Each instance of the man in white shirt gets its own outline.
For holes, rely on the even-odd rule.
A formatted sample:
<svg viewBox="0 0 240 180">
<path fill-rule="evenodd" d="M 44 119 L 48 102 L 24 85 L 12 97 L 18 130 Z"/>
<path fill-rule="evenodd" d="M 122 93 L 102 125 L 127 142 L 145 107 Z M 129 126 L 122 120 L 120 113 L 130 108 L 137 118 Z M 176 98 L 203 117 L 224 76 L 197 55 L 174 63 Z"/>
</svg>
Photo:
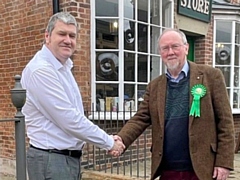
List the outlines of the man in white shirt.
<svg viewBox="0 0 240 180">
<path fill-rule="evenodd" d="M 76 49 L 77 29 L 77 23 L 74 17 L 68 13 L 64 12 L 60 12 L 52 16 L 49 21 L 45 34 L 45 43 L 40 51 L 38 51 L 24 69 L 22 75 L 21 83 L 23 88 L 27 90 L 27 95 L 26 102 L 22 110 L 26 120 L 27 133 L 29 140 L 30 146 L 27 152 L 27 161 L 29 180 L 44 180 L 48 179 L 55 180 L 80 180 L 80 164 L 81 150 L 85 142 L 87 142 L 109 151 L 116 151 L 120 154 L 125 147 L 120 141 L 114 141 L 113 137 L 109 135 L 85 117 L 83 107 L 81 95 L 77 84 L 71 72 L 71 68 L 73 67 L 73 63 L 70 58 Z"/>
</svg>

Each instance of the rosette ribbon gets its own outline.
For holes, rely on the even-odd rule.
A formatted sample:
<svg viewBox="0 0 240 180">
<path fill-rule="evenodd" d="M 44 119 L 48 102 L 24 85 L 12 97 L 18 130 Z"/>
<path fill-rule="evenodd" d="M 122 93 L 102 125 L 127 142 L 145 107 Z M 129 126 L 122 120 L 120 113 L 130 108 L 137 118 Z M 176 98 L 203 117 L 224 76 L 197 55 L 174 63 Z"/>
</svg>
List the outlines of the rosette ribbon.
<svg viewBox="0 0 240 180">
<path fill-rule="evenodd" d="M 200 117 L 200 100 L 204 95 L 205 97 L 206 91 L 206 87 L 204 85 L 200 84 L 197 84 L 193 86 L 191 90 L 191 94 L 193 95 L 193 100 L 192 105 L 190 111 L 190 116 Z"/>
</svg>

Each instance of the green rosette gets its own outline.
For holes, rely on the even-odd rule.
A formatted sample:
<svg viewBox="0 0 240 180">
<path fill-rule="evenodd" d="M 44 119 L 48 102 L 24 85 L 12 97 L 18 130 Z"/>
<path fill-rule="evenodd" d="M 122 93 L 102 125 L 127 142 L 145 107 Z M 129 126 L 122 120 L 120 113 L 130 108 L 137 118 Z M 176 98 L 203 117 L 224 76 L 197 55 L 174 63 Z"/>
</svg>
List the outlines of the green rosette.
<svg viewBox="0 0 240 180">
<path fill-rule="evenodd" d="M 192 105 L 190 111 L 190 116 L 200 117 L 200 100 L 205 94 L 206 96 L 206 87 L 204 85 L 200 84 L 197 84 L 193 86 L 191 90 L 191 94 L 193 95 L 193 100 Z"/>
</svg>

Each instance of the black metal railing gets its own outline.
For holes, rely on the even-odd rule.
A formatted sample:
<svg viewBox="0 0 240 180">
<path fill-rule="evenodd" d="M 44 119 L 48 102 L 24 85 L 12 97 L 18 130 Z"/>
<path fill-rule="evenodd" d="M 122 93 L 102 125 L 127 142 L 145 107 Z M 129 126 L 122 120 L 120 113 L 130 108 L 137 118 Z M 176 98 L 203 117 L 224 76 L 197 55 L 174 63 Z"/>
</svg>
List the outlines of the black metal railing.
<svg viewBox="0 0 240 180">
<path fill-rule="evenodd" d="M 10 90 L 12 103 L 16 107 L 17 111 L 14 118 L 10 119 L 1 119 L 0 122 L 15 122 L 15 138 L 16 158 L 16 179 L 19 180 L 27 180 L 26 171 L 26 151 L 25 132 L 25 120 L 24 116 L 21 112 L 21 110 L 25 102 L 26 96 L 26 92 L 22 87 L 20 82 L 21 76 L 16 74 L 15 79 L 15 84 L 14 88 Z"/>
<path fill-rule="evenodd" d="M 127 176 L 139 178 L 150 179 L 151 155 L 150 151 L 151 143 L 151 127 L 147 128 L 143 134 L 126 150 L 124 154 L 119 157 L 113 157 L 107 154 L 105 150 L 101 149 L 90 144 L 86 144 L 83 150 L 82 165 L 84 170 L 96 171 Z M 110 112 L 102 111 L 86 111 L 85 114 L 92 122 L 96 124 L 104 130 L 109 134 L 116 134 L 135 113 L 134 111 L 119 111 L 115 112 L 111 111 Z"/>
</svg>

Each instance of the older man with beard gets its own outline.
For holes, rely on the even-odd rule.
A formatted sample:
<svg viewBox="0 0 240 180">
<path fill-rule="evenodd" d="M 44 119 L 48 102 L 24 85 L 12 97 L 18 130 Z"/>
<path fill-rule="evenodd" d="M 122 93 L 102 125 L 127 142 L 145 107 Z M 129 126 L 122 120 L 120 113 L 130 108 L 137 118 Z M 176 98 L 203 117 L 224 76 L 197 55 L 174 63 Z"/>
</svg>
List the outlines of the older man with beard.
<svg viewBox="0 0 240 180">
<path fill-rule="evenodd" d="M 229 171 L 233 170 L 234 152 L 234 130 L 233 119 L 224 78 L 220 70 L 209 66 L 196 64 L 187 60 L 187 56 L 189 47 L 185 34 L 179 30 L 173 29 L 166 29 L 159 38 L 158 46 L 161 58 L 167 68 L 166 73 L 151 81 L 147 87 L 144 99 L 137 112 L 127 123 L 115 137 L 115 140 L 122 141 L 127 148 L 145 129 L 151 125 L 152 129 L 152 145 L 151 149 L 152 155 L 152 173 L 151 180 L 160 176 L 160 180 L 210 180 L 214 179 L 221 180 L 226 180 L 229 175 Z"/>
</svg>

